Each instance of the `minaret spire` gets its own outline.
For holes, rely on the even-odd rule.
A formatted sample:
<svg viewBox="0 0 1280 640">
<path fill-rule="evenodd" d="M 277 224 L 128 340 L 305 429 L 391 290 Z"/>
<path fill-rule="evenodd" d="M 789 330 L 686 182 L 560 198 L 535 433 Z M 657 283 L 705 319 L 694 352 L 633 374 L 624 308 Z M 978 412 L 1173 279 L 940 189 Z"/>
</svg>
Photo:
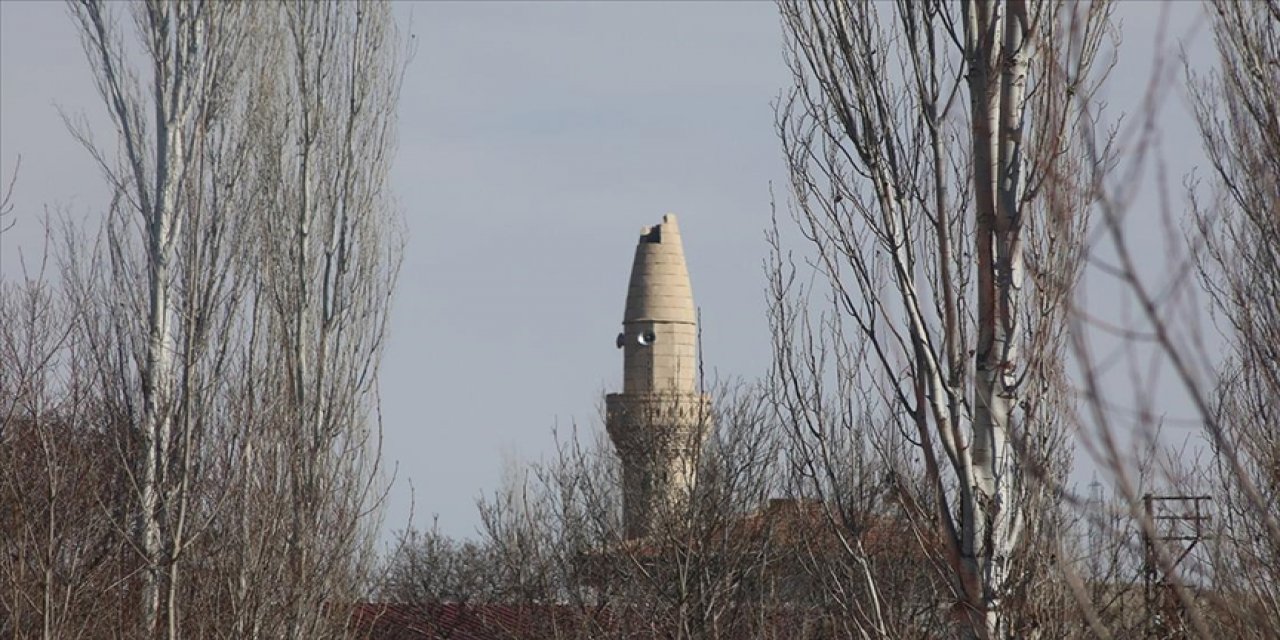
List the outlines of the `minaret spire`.
<svg viewBox="0 0 1280 640">
<path fill-rule="evenodd" d="M 698 457 L 709 420 L 709 400 L 697 390 L 697 319 L 676 216 L 667 213 L 660 224 L 642 228 L 634 259 L 621 332 L 616 345 L 624 351 L 624 392 L 606 395 L 607 428 L 623 463 L 624 525 L 628 539 L 646 536 L 659 519 L 679 508 L 694 486 Z"/>
</svg>

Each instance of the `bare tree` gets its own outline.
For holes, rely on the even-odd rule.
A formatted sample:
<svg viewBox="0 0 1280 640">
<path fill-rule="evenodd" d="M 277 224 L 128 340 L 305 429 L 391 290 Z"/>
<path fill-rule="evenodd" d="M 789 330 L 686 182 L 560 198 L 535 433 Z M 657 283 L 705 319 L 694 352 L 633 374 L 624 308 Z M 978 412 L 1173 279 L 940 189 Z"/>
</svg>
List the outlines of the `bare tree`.
<svg viewBox="0 0 1280 640">
<path fill-rule="evenodd" d="M 439 532 L 438 523 L 434 523 L 431 529 L 421 532 L 411 528 L 403 531 L 395 552 L 387 560 L 388 571 L 380 588 L 380 597 L 390 602 L 438 604 L 448 602 L 467 602 L 471 600 L 488 600 L 496 585 L 485 568 L 492 566 L 492 559 L 486 556 L 486 550 L 477 543 L 456 541 Z"/>
<path fill-rule="evenodd" d="M 1142 168 L 1161 165 L 1152 140 L 1160 98 L 1160 61 L 1127 155 L 1131 167 L 1110 178 L 1097 165 L 1092 169 L 1100 234 L 1091 250 L 1136 309 L 1125 326 L 1107 326 L 1077 306 L 1073 313 L 1072 354 L 1078 365 L 1087 446 L 1111 479 L 1118 501 L 1114 538 L 1129 548 L 1128 570 L 1143 576 L 1145 594 L 1097 589 L 1092 597 L 1077 597 L 1090 632 L 1099 637 L 1127 637 L 1137 632 L 1153 637 L 1273 637 L 1280 622 L 1275 570 L 1280 540 L 1276 517 L 1275 381 L 1276 293 L 1278 289 L 1276 212 L 1280 206 L 1276 153 L 1280 148 L 1277 84 L 1280 80 L 1280 8 L 1273 2 L 1243 3 L 1207 3 L 1218 53 L 1215 68 L 1204 75 L 1188 68 L 1188 86 L 1209 164 L 1208 195 L 1193 178 L 1184 210 L 1167 198 L 1161 221 L 1171 242 L 1160 274 L 1149 274 L 1126 216 L 1130 211 L 1131 178 Z M 1161 398 L 1149 390 L 1162 372 L 1191 406 L 1184 423 L 1207 444 L 1208 464 L 1187 447 L 1175 448 L 1162 439 Z M 1101 327 L 1117 337 L 1130 374 L 1128 387 L 1108 390 L 1103 371 L 1115 357 L 1099 355 L 1089 341 L 1090 328 Z M 1203 329 L 1205 292 L 1229 349 L 1222 359 Z M 1150 507 L 1164 495 L 1176 507 L 1163 513 Z M 1175 231 L 1180 224 L 1188 231 L 1183 239 Z M 1130 446 L 1150 452 L 1142 454 L 1126 451 Z"/>
<path fill-rule="evenodd" d="M 910 499 L 922 528 L 917 539 L 941 557 L 956 617 L 971 637 L 1031 635 L 1043 626 L 1009 600 L 1043 572 L 1041 542 L 1055 535 L 1055 491 L 1069 460 L 1059 409 L 1067 397 L 1061 370 L 1063 303 L 1079 272 L 1088 191 L 1078 171 L 1087 158 L 1077 141 L 1086 116 L 1081 109 L 1100 77 L 1093 64 L 1108 25 L 1108 3 L 1079 6 L 1036 2 L 886 5 L 836 2 L 781 5 L 794 86 L 778 107 L 778 130 L 789 161 L 794 220 L 820 284 L 807 286 L 776 227 L 771 270 L 778 405 L 798 441 L 807 441 L 814 475 L 851 462 L 836 458 L 830 443 L 857 435 L 856 421 L 865 417 L 897 437 L 871 440 L 908 442 L 910 456 L 881 448 L 874 453 L 896 477 L 925 477 Z"/>
<path fill-rule="evenodd" d="M 236 221 L 226 208 L 234 204 L 224 192 L 237 170 L 223 156 L 236 154 L 246 141 L 236 139 L 234 90 L 250 12 L 243 6 L 154 2 L 132 6 L 143 58 L 150 63 L 150 85 L 143 84 L 116 23 L 120 16 L 106 3 L 87 0 L 71 4 L 98 89 L 116 127 L 120 163 L 115 163 L 82 126 L 72 129 L 96 158 L 115 194 L 106 225 L 107 245 L 100 263 L 76 268 L 82 279 L 72 283 L 85 315 L 94 306 L 107 314 L 92 331 L 106 392 L 134 427 L 118 450 L 125 457 L 136 499 L 133 544 L 142 558 L 139 630 L 148 634 L 163 627 L 170 637 L 178 636 L 183 553 L 192 536 L 193 475 L 198 467 L 196 447 L 211 392 L 214 396 L 227 337 L 218 321 L 234 315 L 234 295 L 229 286 L 231 269 L 239 263 L 224 231 Z"/>
<path fill-rule="evenodd" d="M 277 38 L 261 52 L 259 86 L 269 107 L 255 115 L 262 119 L 255 168 L 267 181 L 253 227 L 259 239 L 253 258 L 260 270 L 253 284 L 257 344 L 247 350 L 248 382 L 256 386 L 251 410 L 264 420 L 261 438 L 248 455 L 263 466 L 260 476 L 246 481 L 275 483 L 273 499 L 290 506 L 278 552 L 288 562 L 278 581 L 281 599 L 293 609 L 280 635 L 312 638 L 328 623 L 323 612 L 327 598 L 354 598 L 370 559 L 373 529 L 369 511 L 379 501 L 377 424 L 371 422 L 377 371 L 400 253 L 399 229 L 387 182 L 396 123 L 395 113 L 403 66 L 389 5 L 297 2 L 278 5 L 268 19 Z M 247 486 L 244 494 L 253 504 L 257 499 Z"/>
<path fill-rule="evenodd" d="M 115 144 L 98 145 L 91 131 L 68 117 L 73 131 L 97 160 L 115 195 L 94 250 L 73 230 L 68 230 L 62 289 L 68 297 L 76 340 L 84 345 L 97 419 L 120 425 L 109 436 L 128 490 L 98 511 L 126 535 L 143 568 L 116 583 L 139 614 L 119 620 L 119 631 L 128 635 L 272 637 L 318 637 L 345 631 L 334 602 L 350 601 L 364 583 L 378 504 L 377 422 L 373 420 L 377 370 L 400 247 L 397 222 L 386 184 L 403 63 L 388 5 L 372 3 L 233 4 L 155 0 L 121 7 L 94 0 L 76 0 L 71 6 L 99 92 L 115 127 Z M 121 20 L 131 15 L 137 41 L 130 41 Z M 199 567 L 201 580 L 188 579 L 186 567 Z"/>
<path fill-rule="evenodd" d="M 50 254 L 47 245 L 38 264 L 25 265 L 21 279 L 0 278 L 0 391 L 0 590 L 0 635 L 7 637 L 72 638 L 100 636 L 96 623 L 122 604 L 112 584 L 132 568 L 109 517 L 101 507 L 126 489 L 118 467 L 100 454 L 110 446 L 113 425 L 98 412 L 85 345 L 76 331 L 75 309 L 47 278 Z M 0 214 L 10 212 L 5 202 L 0 202 Z"/>
<path fill-rule="evenodd" d="M 757 386 L 716 384 L 712 386 L 713 409 L 700 426 L 706 436 L 689 498 L 669 504 L 659 526 L 640 539 L 625 539 L 615 527 L 608 527 L 607 545 L 598 554 L 616 585 L 631 585 L 614 597 L 621 605 L 644 602 L 652 613 L 633 622 L 653 621 L 650 631 L 676 638 L 703 639 L 759 636 L 775 631 L 769 626 L 789 590 L 794 590 L 796 567 L 782 562 L 791 541 L 782 539 L 781 529 L 803 522 L 803 512 L 788 509 L 789 500 L 772 500 L 786 489 L 781 464 L 781 438 L 768 406 L 766 395 Z"/>
<path fill-rule="evenodd" d="M 1189 80 L 1201 137 L 1209 162 L 1210 193 L 1207 203 L 1192 192 L 1193 240 L 1203 244 L 1199 262 L 1201 279 L 1220 316 L 1231 354 L 1220 369 L 1215 390 L 1206 393 L 1211 413 L 1205 416 L 1206 436 L 1213 450 L 1212 486 L 1222 519 L 1216 543 L 1214 582 L 1225 610 L 1218 620 L 1229 621 L 1239 637 L 1265 637 L 1264 627 L 1280 625 L 1280 460 L 1280 441 L 1275 426 L 1280 410 L 1280 2 L 1270 0 L 1254 3 L 1215 2 L 1209 5 L 1220 66 L 1205 77 L 1191 73 Z"/>
<path fill-rule="evenodd" d="M 673 501 L 659 508 L 646 536 L 629 537 L 623 522 L 621 465 L 611 442 L 598 433 L 594 439 L 575 432 L 560 440 L 554 459 L 511 470 L 503 488 L 479 502 L 484 533 L 480 548 L 458 553 L 468 548 L 424 534 L 417 546 L 391 558 L 391 594 L 409 596 L 424 624 L 438 623 L 444 609 L 479 619 L 494 608 L 529 625 L 511 631 L 511 637 L 613 638 L 664 637 L 676 638 L 821 637 L 824 622 L 814 615 L 812 579 L 797 559 L 813 520 L 787 499 L 769 500 L 785 489 L 780 448 L 782 441 L 763 392 L 759 388 L 716 385 L 707 441 L 701 449 L 697 482 L 686 499 Z M 453 575 L 466 578 L 439 585 L 437 578 Z"/>
</svg>

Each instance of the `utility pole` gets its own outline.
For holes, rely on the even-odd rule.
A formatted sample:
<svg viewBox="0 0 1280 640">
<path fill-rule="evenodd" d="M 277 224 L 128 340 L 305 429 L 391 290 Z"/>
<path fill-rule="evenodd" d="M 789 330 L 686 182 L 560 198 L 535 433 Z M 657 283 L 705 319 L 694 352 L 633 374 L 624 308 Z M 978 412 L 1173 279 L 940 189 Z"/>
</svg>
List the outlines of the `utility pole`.
<svg viewBox="0 0 1280 640">
<path fill-rule="evenodd" d="M 1170 575 L 1201 541 L 1209 539 L 1204 527 L 1210 517 L 1206 508 L 1212 496 L 1170 495 L 1161 496 L 1148 493 L 1143 496 L 1144 512 L 1150 528 L 1142 527 L 1144 558 L 1143 567 L 1145 608 L 1147 619 L 1147 637 L 1154 639 L 1181 637 L 1181 620 L 1182 609 L 1174 593 Z M 1161 569 L 1160 554 L 1177 550 L 1176 556 L 1170 553 L 1168 570 Z"/>
</svg>

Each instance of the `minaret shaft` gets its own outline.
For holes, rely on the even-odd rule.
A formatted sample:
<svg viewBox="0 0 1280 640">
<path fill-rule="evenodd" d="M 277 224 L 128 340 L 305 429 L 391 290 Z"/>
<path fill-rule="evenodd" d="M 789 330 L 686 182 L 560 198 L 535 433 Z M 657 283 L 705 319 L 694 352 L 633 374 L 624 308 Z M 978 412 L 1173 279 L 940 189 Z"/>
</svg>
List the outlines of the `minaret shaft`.
<svg viewBox="0 0 1280 640">
<path fill-rule="evenodd" d="M 624 374 L 623 393 L 607 395 L 607 428 L 623 463 L 624 525 L 628 539 L 646 536 L 663 516 L 671 513 L 684 503 L 696 480 L 697 461 L 709 419 L 709 401 L 697 390 L 697 319 L 679 232 L 674 215 L 668 214 L 661 224 L 643 229 L 633 263 L 623 322 L 617 343 L 624 351 Z"/>
</svg>

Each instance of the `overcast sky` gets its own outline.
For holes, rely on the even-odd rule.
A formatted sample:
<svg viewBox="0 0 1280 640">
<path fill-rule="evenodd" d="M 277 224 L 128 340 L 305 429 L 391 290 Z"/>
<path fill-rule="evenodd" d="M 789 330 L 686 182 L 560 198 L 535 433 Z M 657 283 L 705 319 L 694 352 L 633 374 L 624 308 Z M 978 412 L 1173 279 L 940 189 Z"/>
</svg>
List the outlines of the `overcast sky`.
<svg viewBox="0 0 1280 640">
<path fill-rule="evenodd" d="M 552 426 L 599 430 L 601 395 L 620 386 L 621 357 L 615 346 L 636 234 L 668 211 L 679 214 L 696 302 L 701 307 L 707 372 L 751 378 L 765 373 L 769 360 L 762 271 L 772 181 L 784 198 L 786 177 L 773 127 L 772 102 L 787 83 L 777 13 L 772 3 L 516 3 L 476 2 L 397 5 L 401 28 L 418 43 L 400 104 L 400 138 L 392 182 L 409 234 L 382 377 L 385 459 L 398 467 L 386 527 L 402 527 L 408 514 L 409 479 L 415 488 L 418 524 L 438 513 L 444 532 L 471 536 L 479 523 L 474 498 L 497 487 L 504 464 L 541 457 L 552 448 Z M 74 29 L 61 2 L 0 2 L 0 174 L 9 177 L 20 154 L 22 162 L 15 198 L 18 225 L 0 239 L 0 265 L 7 279 L 40 250 L 40 213 L 49 206 L 95 221 L 107 201 L 104 183 L 88 156 L 68 135 L 55 106 L 106 126 Z M 1136 109 L 1148 79 L 1160 17 L 1168 10 L 1167 53 L 1184 38 L 1194 61 L 1210 50 L 1197 3 L 1129 3 L 1120 5 L 1126 41 L 1106 95 L 1113 115 Z M 1180 176 L 1199 162 L 1200 151 L 1179 90 L 1173 89 L 1162 120 L 1169 175 Z M 1154 221 L 1154 188 L 1141 191 L 1133 225 Z M 1163 250 L 1154 239 L 1145 248 L 1149 267 L 1158 270 Z M 1104 285 L 1090 300 L 1112 305 Z"/>
</svg>

